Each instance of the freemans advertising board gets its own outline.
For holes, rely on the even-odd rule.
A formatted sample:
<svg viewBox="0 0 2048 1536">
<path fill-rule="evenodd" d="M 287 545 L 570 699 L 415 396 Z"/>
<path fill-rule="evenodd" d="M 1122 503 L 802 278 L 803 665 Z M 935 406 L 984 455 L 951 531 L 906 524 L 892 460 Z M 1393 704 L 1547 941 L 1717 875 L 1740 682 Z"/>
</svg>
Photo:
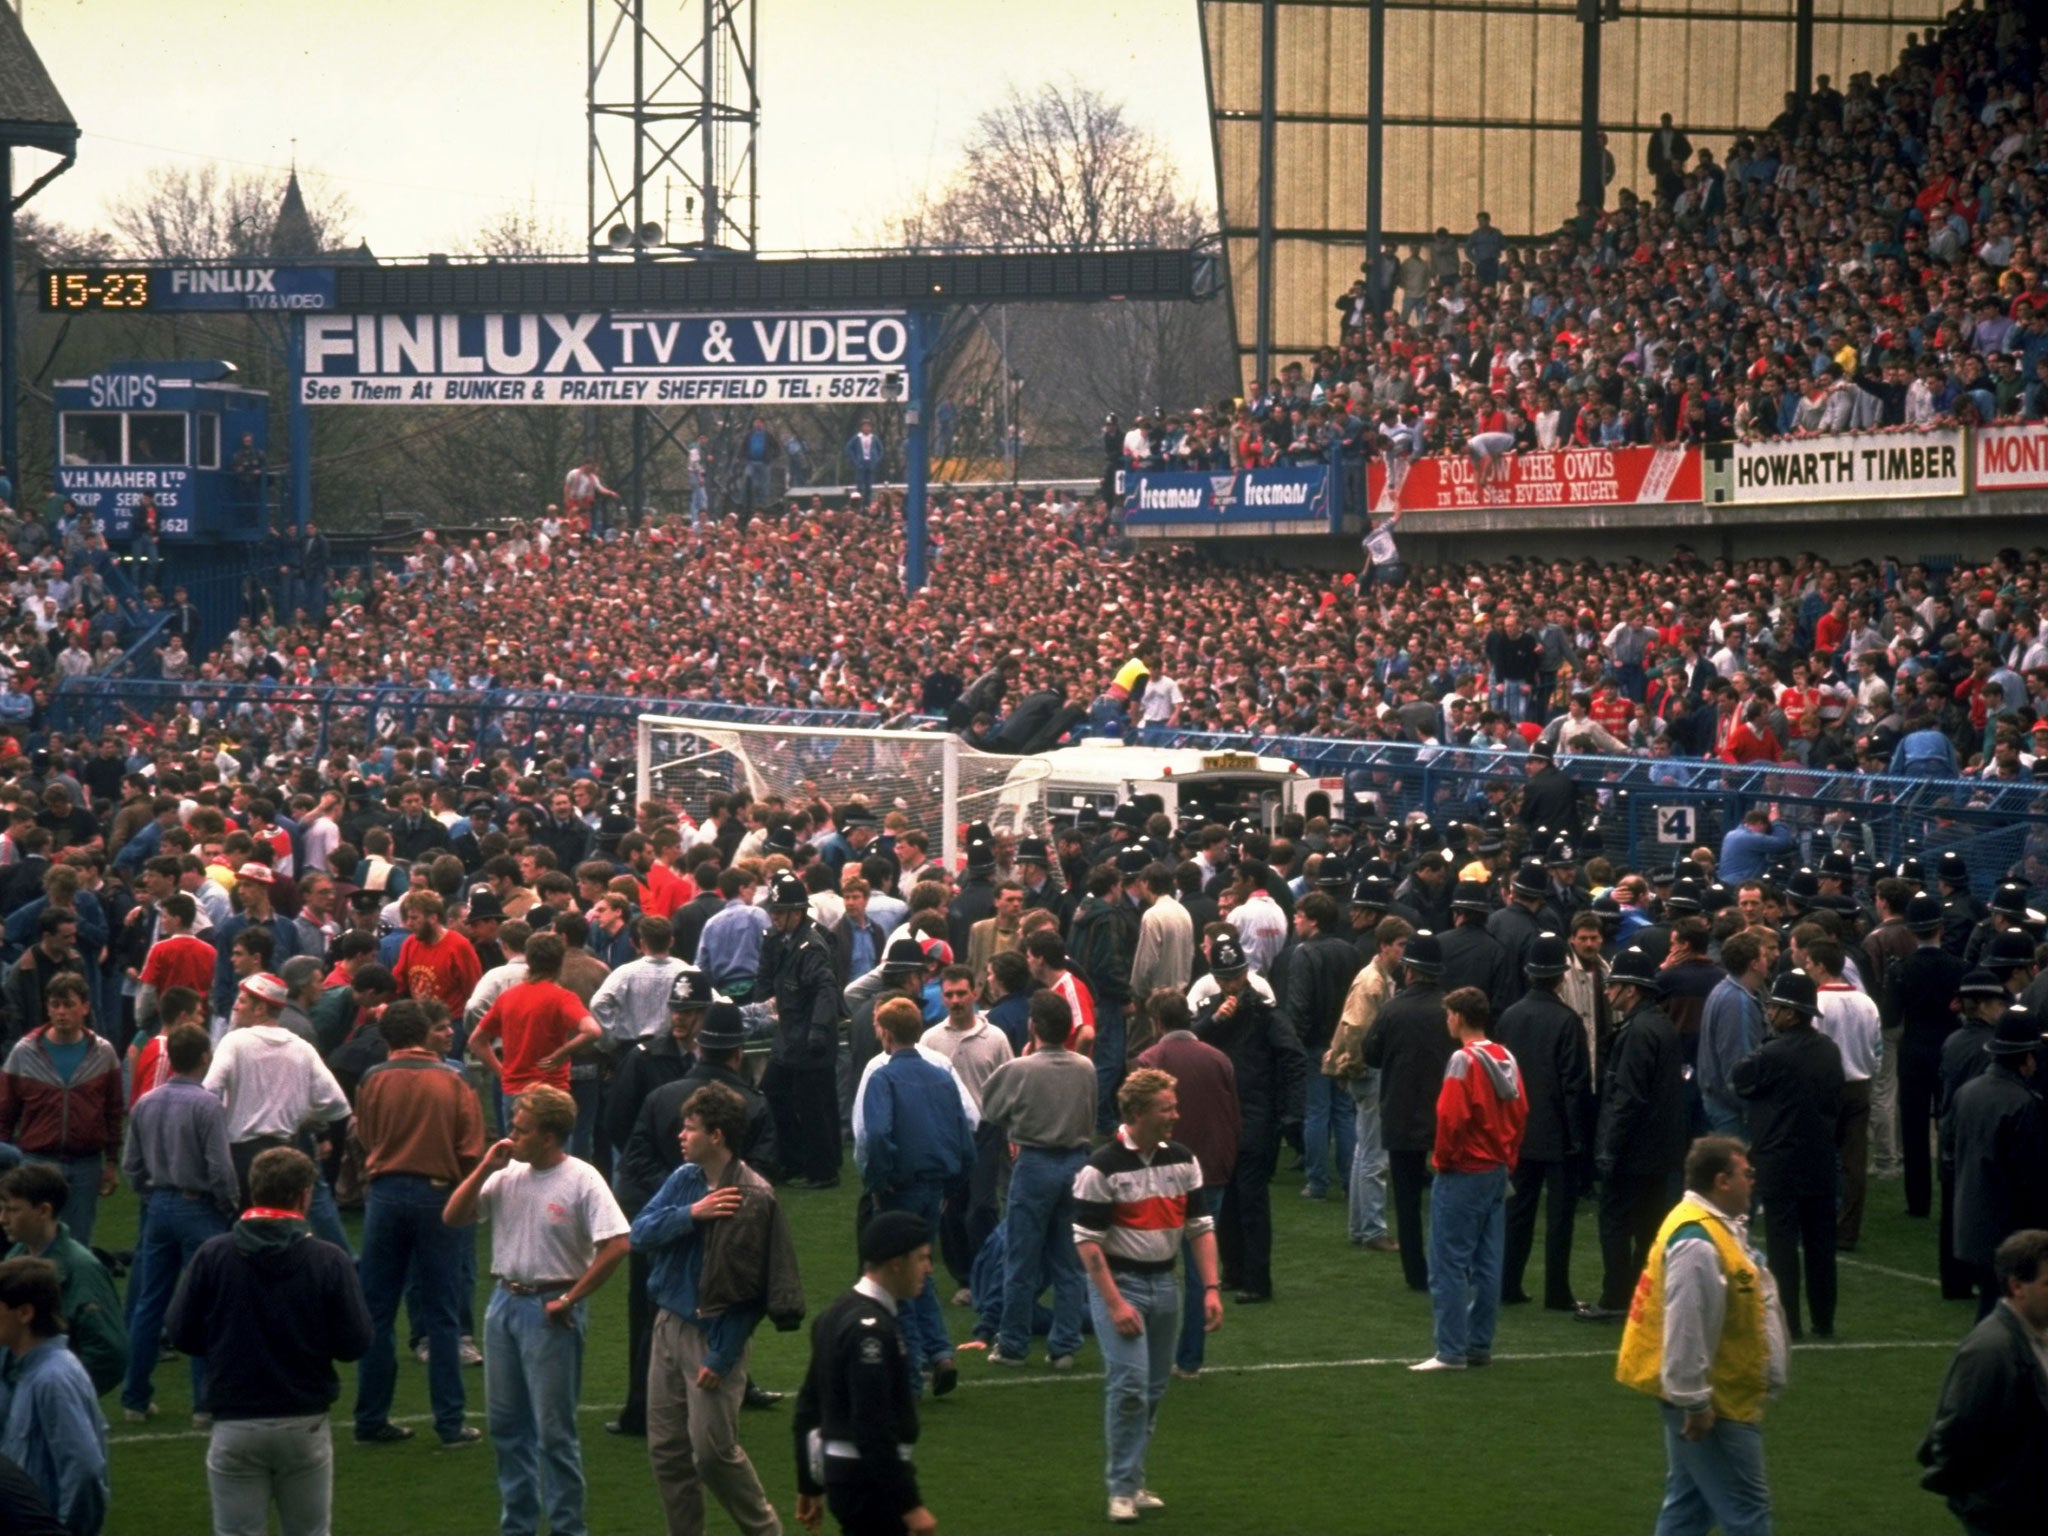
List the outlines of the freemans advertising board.
<svg viewBox="0 0 2048 1536">
<path fill-rule="evenodd" d="M 1374 512 L 1449 510 L 1492 507 L 1556 507 L 1698 502 L 1701 496 L 1701 469 L 1698 449 L 1638 447 L 1578 448 L 1505 455 L 1495 462 L 1482 485 L 1479 466 L 1468 456 L 1416 458 L 1397 471 L 1390 489 L 1387 462 L 1377 459 L 1371 467 L 1368 492 Z"/>
<path fill-rule="evenodd" d="M 903 313 L 509 313 L 306 316 L 301 399 L 309 405 L 435 405 L 481 403 L 526 405 L 635 406 L 705 402 L 854 403 L 892 398 L 908 363 L 909 332 Z"/>
<path fill-rule="evenodd" d="M 1313 464 L 1221 473 L 1187 472 L 1121 473 L 1124 527 L 1157 537 L 1252 536 L 1273 532 L 1332 533 L 1327 465 Z"/>
<path fill-rule="evenodd" d="M 1741 442 L 1730 445 L 1726 499 L 1735 503 L 1824 502 L 1863 499 L 1959 496 L 1964 493 L 1967 451 L 1961 428 L 1937 431 L 1860 433 L 1820 438 Z"/>
<path fill-rule="evenodd" d="M 1975 433 L 1974 487 L 1980 490 L 2009 490 L 2048 489 L 2048 422 L 1980 428 Z"/>
</svg>

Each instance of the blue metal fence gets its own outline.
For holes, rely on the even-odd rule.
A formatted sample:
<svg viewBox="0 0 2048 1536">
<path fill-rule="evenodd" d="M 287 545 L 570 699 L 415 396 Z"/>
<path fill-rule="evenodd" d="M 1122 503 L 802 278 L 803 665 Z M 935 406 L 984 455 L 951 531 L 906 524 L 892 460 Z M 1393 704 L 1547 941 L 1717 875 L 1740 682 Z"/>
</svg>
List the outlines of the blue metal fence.
<svg viewBox="0 0 2048 1536">
<path fill-rule="evenodd" d="M 1586 788 L 1594 824 L 1581 846 L 1627 868 L 1646 869 L 1702 845 L 1715 850 L 1752 805 L 1764 805 L 1795 832 L 1802 861 L 1812 863 L 1842 835 L 1881 866 L 1954 848 L 1965 856 L 1980 894 L 2008 875 L 2048 891 L 2048 784 L 2032 780 L 1932 779 L 1811 770 L 1785 764 L 1736 767 L 1713 761 L 1568 755 L 1560 765 Z M 161 721 L 183 705 L 199 732 L 322 754 L 335 746 L 403 735 L 485 749 L 506 746 L 541 759 L 570 749 L 588 758 L 632 758 L 635 720 L 647 712 L 745 723 L 852 729 L 942 727 L 927 716 L 882 717 L 872 712 L 761 708 L 739 704 L 532 689 L 459 690 L 84 678 L 65 680 L 54 698 L 50 723 L 59 731 L 95 731 L 119 719 Z M 1374 741 L 1235 735 L 1150 729 L 1141 736 L 1146 745 L 1255 751 L 1289 759 L 1314 776 L 1343 780 L 1345 809 L 1390 819 L 1421 811 L 1439 822 L 1478 819 L 1523 780 L 1526 760 L 1519 755 Z"/>
<path fill-rule="evenodd" d="M 765 708 L 685 699 L 594 694 L 542 689 L 438 689 L 425 687 L 147 680 L 130 678 L 67 678 L 52 699 L 51 726 L 63 732 L 96 732 L 120 721 L 159 721 L 184 708 L 202 733 L 226 733 L 240 740 L 259 738 L 271 750 L 287 742 L 298 750 L 324 754 L 333 746 L 400 735 L 479 748 L 543 748 L 536 757 L 572 748 L 585 757 L 632 756 L 635 723 L 643 713 L 680 714 L 731 722 L 865 729 L 903 723 L 871 712 Z"/>
<path fill-rule="evenodd" d="M 1763 805 L 1794 831 L 1801 862 L 1813 863 L 1843 835 L 1881 866 L 1954 848 L 1966 857 L 1979 895 L 2009 875 L 2048 890 L 2048 783 L 2031 780 L 1932 779 L 1811 770 L 1792 765 L 1732 766 L 1718 761 L 1566 755 L 1559 764 L 1588 792 L 1594 831 L 1581 840 L 1582 852 L 1603 854 L 1621 867 L 1643 870 L 1705 845 L 1715 851 L 1752 805 Z M 1248 750 L 1289 759 L 1314 776 L 1343 779 L 1352 810 L 1392 818 L 1420 811 L 1437 821 L 1476 820 L 1526 776 L 1526 757 L 1401 743 L 1151 730 L 1144 735 L 1149 745 Z"/>
</svg>

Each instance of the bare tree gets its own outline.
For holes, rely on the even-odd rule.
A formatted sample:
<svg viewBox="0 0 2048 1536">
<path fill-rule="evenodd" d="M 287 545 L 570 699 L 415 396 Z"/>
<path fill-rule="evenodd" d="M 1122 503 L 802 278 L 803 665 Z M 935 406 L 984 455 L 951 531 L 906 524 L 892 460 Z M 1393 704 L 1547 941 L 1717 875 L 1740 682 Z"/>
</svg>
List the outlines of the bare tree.
<svg viewBox="0 0 2048 1536">
<path fill-rule="evenodd" d="M 1027 97 L 1016 89 L 978 116 L 968 135 L 959 167 L 938 195 L 922 195 L 885 225 L 890 244 L 924 247 L 969 244 L 1014 245 L 1079 252 L 1120 246 L 1186 246 L 1206 232 L 1210 222 L 1200 206 L 1181 191 L 1179 171 L 1161 143 L 1127 117 L 1121 104 L 1070 80 L 1064 87 L 1049 82 Z"/>
<path fill-rule="evenodd" d="M 919 195 L 884 221 L 881 242 L 920 251 L 963 246 L 1024 247 L 1075 252 L 1122 247 L 1189 247 L 1213 227 L 1203 206 L 1183 191 L 1179 171 L 1163 144 L 1127 116 L 1121 104 L 1071 80 L 1026 94 L 1014 89 L 974 120 L 956 171 L 937 192 Z M 960 424 L 955 451 L 973 457 L 1000 458 L 1003 422 L 1013 413 L 1019 419 L 1029 475 L 1093 474 L 1100 468 L 1100 427 L 1106 413 L 1193 406 L 1228 392 L 1231 379 L 1229 316 L 1222 305 L 1129 302 L 1098 305 L 1014 306 L 1002 324 L 989 312 L 980 338 L 941 354 L 934 375 L 933 396 L 952 402 Z"/>
<path fill-rule="evenodd" d="M 288 177 L 269 170 L 224 170 L 212 161 L 194 166 L 163 165 L 152 168 L 136 184 L 107 202 L 108 219 L 116 246 L 123 255 L 148 260 L 229 260 L 269 256 Z M 313 238 L 322 251 L 341 246 L 356 214 L 346 196 L 310 174 L 300 182 Z"/>
<path fill-rule="evenodd" d="M 578 242 L 558 221 L 541 217 L 536 204 L 523 207 L 509 205 L 489 220 L 472 236 L 459 243 L 457 250 L 464 255 L 505 258 L 538 258 L 574 250 Z"/>
</svg>

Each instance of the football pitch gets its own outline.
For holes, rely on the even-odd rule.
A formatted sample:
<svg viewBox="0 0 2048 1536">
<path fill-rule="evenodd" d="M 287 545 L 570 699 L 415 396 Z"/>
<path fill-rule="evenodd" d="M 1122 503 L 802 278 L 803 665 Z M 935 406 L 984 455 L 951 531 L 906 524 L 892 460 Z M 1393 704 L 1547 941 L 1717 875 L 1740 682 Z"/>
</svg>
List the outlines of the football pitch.
<svg viewBox="0 0 2048 1536">
<path fill-rule="evenodd" d="M 1590 1326 L 1528 1306 L 1505 1308 L 1490 1369 L 1418 1378 L 1403 1368 L 1430 1352 L 1429 1300 L 1402 1287 L 1397 1256 L 1365 1253 L 1346 1244 L 1342 1206 L 1298 1198 L 1299 1175 L 1283 1174 L 1274 1187 L 1277 1300 L 1228 1312 L 1200 1380 L 1172 1382 L 1162 1407 L 1147 1480 L 1168 1506 L 1142 1523 L 1176 1533 L 1371 1532 L 1399 1536 L 1608 1536 L 1652 1530 L 1664 1471 L 1655 1403 L 1613 1383 L 1616 1326 Z M 1899 1184 L 1873 1182 L 1861 1251 L 1842 1257 L 1838 1343 L 1795 1348 L 1789 1390 L 1769 1412 L 1764 1434 L 1779 1531 L 1796 1534 L 1882 1530 L 1893 1536 L 1956 1531 L 1940 1500 L 1918 1489 L 1914 1456 L 1951 1348 L 1974 1321 L 1969 1303 L 1943 1303 L 1932 1280 L 1933 1226 L 1901 1216 Z M 963 1353 L 959 1391 L 925 1408 L 917 1468 L 941 1533 L 1035 1536 L 1105 1528 L 1100 1360 L 1089 1341 L 1071 1373 L 1047 1369 L 1039 1339 L 1029 1368 L 1004 1371 Z M 336 1415 L 335 1531 L 484 1536 L 496 1530 L 498 1506 L 490 1444 L 443 1450 L 426 1422 L 425 1368 L 402 1355 L 395 1417 L 422 1432 L 408 1444 L 359 1448 L 350 1435 L 355 1372 L 344 1366 Z M 157 1368 L 159 1420 L 112 1427 L 112 1536 L 160 1536 L 208 1529 L 203 1433 L 189 1429 L 183 1362 Z M 637 1536 L 663 1528 L 642 1442 L 604 1434 L 621 1401 L 625 1370 L 623 1269 L 594 1300 L 581 1417 L 593 1536 Z M 812 1315 L 853 1278 L 853 1187 L 786 1193 Z M 741 1436 L 792 1533 L 794 1468 L 790 1402 L 741 1416 Z M 793 1394 L 804 1369 L 809 1325 L 797 1333 L 757 1332 L 751 1361 L 757 1380 Z M 1582 1297 L 1597 1289 L 1593 1206 L 1582 1203 L 1573 1270 Z M 132 1241 L 133 1201 L 107 1205 L 98 1240 L 115 1249 Z M 483 1372 L 468 1370 L 470 1423 L 483 1424 Z M 970 1313 L 945 1309 L 954 1339 L 970 1337 Z M 733 1529 L 713 1502 L 709 1530 Z"/>
</svg>

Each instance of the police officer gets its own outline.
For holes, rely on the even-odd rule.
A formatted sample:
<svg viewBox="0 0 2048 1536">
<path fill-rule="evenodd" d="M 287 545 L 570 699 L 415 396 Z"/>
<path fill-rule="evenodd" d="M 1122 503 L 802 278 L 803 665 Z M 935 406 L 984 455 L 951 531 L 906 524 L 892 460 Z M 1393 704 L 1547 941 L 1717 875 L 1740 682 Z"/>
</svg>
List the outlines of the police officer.
<svg viewBox="0 0 2048 1536">
<path fill-rule="evenodd" d="M 2015 1231 L 2048 1225 L 2048 1185 L 2039 1174 L 2048 1163 L 2048 1114 L 2033 1086 L 2039 1075 L 2044 1038 L 2040 1021 L 2021 1005 L 2006 1009 L 1986 1049 L 1991 1059 L 1986 1069 L 1959 1091 L 1953 1105 L 1956 1202 L 1953 1233 L 1956 1258 L 1979 1277 L 1979 1320 L 1991 1313 L 2002 1292 L 1991 1267 L 1997 1246 Z"/>
<path fill-rule="evenodd" d="M 1900 1029 L 1898 1072 L 1899 1121 L 1907 1215 L 1927 1217 L 1931 1204 L 1929 1130 L 1940 1096 L 1940 1061 L 1943 1044 L 1956 1026 L 1955 1009 L 1960 984 L 1968 968 L 1941 946 L 1942 910 L 1938 898 L 1923 892 L 1910 896 L 1902 916 L 1916 947 L 1891 963 L 1884 981 Z"/>
<path fill-rule="evenodd" d="M 1192 1028 L 1197 1038 L 1225 1054 L 1234 1070 L 1241 1119 L 1238 1156 L 1230 1183 L 1221 1191 L 1215 1215 L 1223 1270 L 1239 1288 L 1234 1299 L 1240 1304 L 1259 1304 L 1272 1299 L 1270 1182 L 1276 1167 L 1283 1128 L 1303 1120 L 1308 1061 L 1297 1033 L 1285 1025 L 1278 1010 L 1250 986 L 1248 957 L 1235 939 L 1225 934 L 1212 941 L 1208 958 L 1219 989 L 1195 1013 Z"/>
<path fill-rule="evenodd" d="M 1633 945 L 1615 957 L 1608 978 L 1606 993 L 1619 1023 L 1601 1058 L 1599 1112 L 1595 1140 L 1595 1164 L 1601 1180 L 1599 1222 L 1603 1269 L 1602 1293 L 1597 1305 L 1580 1307 L 1577 1317 L 1592 1323 L 1624 1316 L 1659 1225 L 1680 1182 L 1688 1143 L 1683 1056 L 1676 1030 L 1660 1005 L 1659 961 Z"/>
<path fill-rule="evenodd" d="M 947 910 L 948 938 L 954 953 L 960 957 L 966 954 L 973 924 L 994 915 L 996 898 L 994 880 L 997 868 L 994 846 L 988 839 L 971 837 L 966 844 L 964 877 Z"/>
<path fill-rule="evenodd" d="M 1520 986 L 1513 974 L 1511 958 L 1505 948 L 1488 933 L 1488 922 L 1494 907 L 1487 885 L 1474 881 L 1459 881 L 1451 905 L 1455 927 L 1439 936 L 1443 961 L 1443 980 L 1446 993 L 1464 986 L 1474 986 L 1486 994 L 1498 1015 L 1520 995 Z"/>
<path fill-rule="evenodd" d="M 1954 1249 L 1956 1100 L 1962 1089 L 1990 1065 L 1989 1049 L 1998 1023 L 2010 1004 L 2011 994 L 1997 973 L 1984 968 L 1967 972 L 1957 989 L 1960 1022 L 1943 1043 L 1939 1060 L 1938 1135 L 1940 1206 L 1939 1233 L 1939 1271 L 1944 1299 L 1961 1300 L 1976 1294 L 1978 1277 L 1956 1257 Z"/>
<path fill-rule="evenodd" d="M 896 1211 L 874 1215 L 860 1234 L 862 1277 L 819 1316 L 812 1329 L 812 1355 L 793 1421 L 799 1494 L 795 1517 L 809 1532 L 818 1532 L 827 1505 L 846 1536 L 895 1536 L 936 1530 L 936 1520 L 924 1505 L 910 1455 L 919 1433 L 915 1388 L 906 1344 L 898 1319 L 899 1309 L 921 1292 L 932 1271 L 930 1226 L 915 1213 Z"/>
<path fill-rule="evenodd" d="M 1383 1147 L 1387 1153 L 1398 1240 L 1406 1283 L 1411 1291 L 1428 1292 L 1429 1284 L 1421 1212 L 1435 1130 L 1435 1105 L 1454 1045 L 1447 1032 L 1442 990 L 1443 958 L 1436 935 L 1421 931 L 1410 942 L 1403 958 L 1403 988 L 1383 1004 L 1365 1043 L 1363 1065 L 1379 1072 Z"/>
<path fill-rule="evenodd" d="M 800 878 L 786 872 L 776 875 L 767 905 L 773 928 L 763 937 L 754 998 L 773 1000 L 775 1023 L 771 1059 L 761 1084 L 775 1122 L 777 1143 L 792 1183 L 801 1188 L 835 1188 L 842 1155 L 835 1072 L 842 1008 L 833 942 L 809 915 L 809 894 Z"/>
<path fill-rule="evenodd" d="M 1570 1258 L 1576 1207 L 1573 1170 L 1582 1160 L 1588 1134 L 1592 1093 L 1590 1052 L 1582 1019 L 1557 993 L 1569 961 L 1566 941 L 1553 932 L 1541 932 L 1530 941 L 1524 963 L 1529 990 L 1497 1020 L 1491 1034 L 1520 1064 L 1528 1113 L 1506 1210 L 1502 1301 L 1510 1305 L 1531 1300 L 1521 1284 L 1533 1243 L 1539 1200 L 1548 1189 L 1543 1303 L 1550 1310 L 1575 1311 L 1570 1278 Z"/>
<path fill-rule="evenodd" d="M 1523 995 L 1523 977 L 1529 946 L 1540 933 L 1561 933 L 1564 921 L 1548 903 L 1550 883 L 1548 872 L 1537 859 L 1524 860 L 1514 872 L 1507 903 L 1488 917 L 1485 930 L 1504 950 L 1508 959 L 1507 996 L 1494 999 L 1503 1012 Z"/>
<path fill-rule="evenodd" d="M 2029 908 L 2027 887 L 2019 882 L 2008 881 L 1999 885 L 1992 895 L 1988 916 L 1976 925 L 1968 938 L 1963 956 L 1965 963 L 1972 966 L 1983 964 L 1993 942 L 2001 932 L 2030 932 L 2038 929 L 2044 921 L 2043 915 Z"/>
<path fill-rule="evenodd" d="M 1943 947 L 1958 958 L 1964 958 L 1973 931 L 1988 915 L 1988 908 L 1971 892 L 1969 871 L 1963 855 L 1955 849 L 1942 852 L 1936 863 L 1937 891 L 1943 906 Z"/>
<path fill-rule="evenodd" d="M 1772 1034 L 1754 1051 L 1734 1065 L 1729 1079 L 1734 1092 L 1745 1101 L 1756 1190 L 1766 1218 L 1768 1267 L 1778 1283 L 1792 1338 L 1802 1337 L 1801 1273 L 1814 1332 L 1818 1338 L 1833 1338 L 1836 1300 L 1836 1128 L 1845 1081 L 1841 1053 L 1833 1039 L 1815 1029 L 1818 989 L 1810 974 L 1795 968 L 1777 978 L 1763 1007 Z"/>
</svg>

